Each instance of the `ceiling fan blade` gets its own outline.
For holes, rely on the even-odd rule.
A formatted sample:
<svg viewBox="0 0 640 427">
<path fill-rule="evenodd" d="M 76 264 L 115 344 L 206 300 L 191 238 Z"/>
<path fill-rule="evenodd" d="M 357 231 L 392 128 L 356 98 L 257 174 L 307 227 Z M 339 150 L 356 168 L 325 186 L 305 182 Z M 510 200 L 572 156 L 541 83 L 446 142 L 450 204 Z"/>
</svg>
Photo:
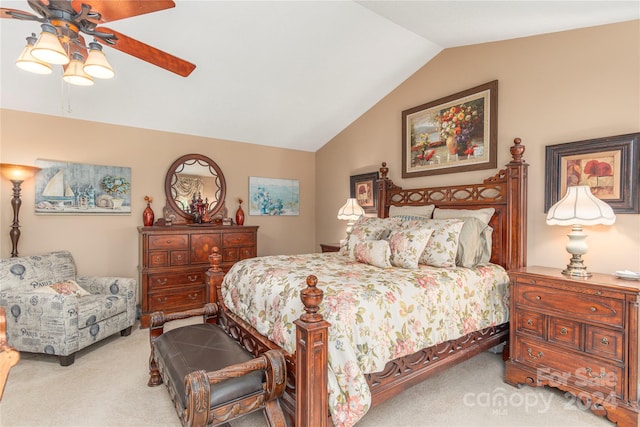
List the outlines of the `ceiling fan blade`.
<svg viewBox="0 0 640 427">
<path fill-rule="evenodd" d="M 26 20 L 40 20 L 41 18 L 31 13 L 20 10 L 5 8 L 0 8 L 0 18 L 8 18 Z"/>
<path fill-rule="evenodd" d="M 78 12 L 82 9 L 82 3 L 90 3 L 93 12 L 97 12 L 101 14 L 101 19 L 95 22 L 109 22 L 130 17 L 154 12 L 175 7 L 175 2 L 170 0 L 77 0 L 72 0 L 72 8 Z"/>
<path fill-rule="evenodd" d="M 96 31 L 113 34 L 118 38 L 114 45 L 108 44 L 105 45 L 123 52 L 184 77 L 186 77 L 197 67 L 191 63 L 134 39 L 106 27 L 99 27 Z"/>
</svg>

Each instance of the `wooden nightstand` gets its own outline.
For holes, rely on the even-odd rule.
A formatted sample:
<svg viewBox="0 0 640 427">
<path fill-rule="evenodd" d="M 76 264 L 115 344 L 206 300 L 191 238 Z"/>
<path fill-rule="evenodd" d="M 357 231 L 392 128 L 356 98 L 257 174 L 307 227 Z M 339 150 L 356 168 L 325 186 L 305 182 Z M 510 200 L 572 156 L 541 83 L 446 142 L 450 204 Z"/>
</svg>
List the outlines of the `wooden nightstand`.
<svg viewBox="0 0 640 427">
<path fill-rule="evenodd" d="M 320 244 L 322 253 L 323 252 L 339 252 L 340 248 L 340 245 L 337 243 L 332 243 L 330 244 Z"/>
<path fill-rule="evenodd" d="M 591 278 L 574 278 L 560 274 L 561 268 L 527 267 L 511 272 L 510 360 L 506 362 L 505 381 L 511 385 L 550 386 L 569 392 L 591 407 L 593 412 L 623 426 L 638 426 L 640 409 L 638 391 L 638 335 L 640 282 L 618 279 L 611 275 L 594 273 Z"/>
</svg>

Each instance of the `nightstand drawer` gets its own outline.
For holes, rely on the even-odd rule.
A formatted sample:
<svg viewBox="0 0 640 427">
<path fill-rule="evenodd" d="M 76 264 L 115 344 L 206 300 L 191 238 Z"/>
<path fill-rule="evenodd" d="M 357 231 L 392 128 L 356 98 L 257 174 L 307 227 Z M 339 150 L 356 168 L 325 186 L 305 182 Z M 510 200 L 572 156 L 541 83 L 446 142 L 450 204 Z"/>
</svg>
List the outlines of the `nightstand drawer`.
<svg viewBox="0 0 640 427">
<path fill-rule="evenodd" d="M 171 249 L 188 249 L 188 235 L 166 235 L 162 236 L 149 236 L 149 250 L 160 249 L 168 250 Z"/>
<path fill-rule="evenodd" d="M 554 312 L 567 316 L 576 317 L 577 320 L 586 321 L 591 321 L 623 327 L 623 316 L 624 300 L 608 298 L 586 294 L 570 292 L 547 288 L 534 285 L 528 285 L 518 284 L 517 303 L 531 309 Z"/>
<path fill-rule="evenodd" d="M 519 332 L 523 332 L 534 335 L 541 338 L 545 338 L 544 329 L 545 324 L 544 319 L 544 315 L 527 311 L 522 310 L 517 312 L 516 319 L 516 330 Z"/>
<path fill-rule="evenodd" d="M 612 358 L 623 362 L 623 333 L 618 331 L 614 331 L 604 328 L 595 327 L 591 326 L 587 326 L 585 352 L 602 356 L 608 358 Z"/>
<path fill-rule="evenodd" d="M 608 394 L 611 390 L 618 397 L 622 398 L 624 385 L 622 380 L 623 369 L 614 365 L 595 360 L 590 357 L 571 352 L 560 352 L 555 348 L 533 340 L 529 340 L 518 337 L 516 341 L 516 360 L 533 367 L 539 372 L 545 372 L 547 367 L 552 371 L 549 375 L 578 385 L 583 388 L 588 388 Z"/>
<path fill-rule="evenodd" d="M 548 341 L 553 342 L 577 349 L 581 350 L 581 325 L 580 323 L 560 318 L 550 317 L 549 322 L 549 326 Z"/>
</svg>

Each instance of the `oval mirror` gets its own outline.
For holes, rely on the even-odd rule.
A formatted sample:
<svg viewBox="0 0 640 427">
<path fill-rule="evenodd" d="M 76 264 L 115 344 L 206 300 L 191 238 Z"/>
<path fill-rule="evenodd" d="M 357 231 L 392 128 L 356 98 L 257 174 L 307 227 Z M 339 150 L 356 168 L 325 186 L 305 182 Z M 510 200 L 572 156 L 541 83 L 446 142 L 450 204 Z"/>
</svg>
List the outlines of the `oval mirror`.
<svg viewBox="0 0 640 427">
<path fill-rule="evenodd" d="M 222 171 L 214 161 L 204 155 L 196 154 L 189 154 L 180 157 L 170 166 L 165 179 L 165 192 L 167 200 L 167 205 L 177 217 L 173 221 L 177 223 L 185 222 L 190 223 L 195 221 L 194 210 L 197 210 L 197 206 L 208 206 L 208 214 L 212 222 L 219 223 L 224 215 L 224 209 L 226 190 L 226 182 Z"/>
</svg>

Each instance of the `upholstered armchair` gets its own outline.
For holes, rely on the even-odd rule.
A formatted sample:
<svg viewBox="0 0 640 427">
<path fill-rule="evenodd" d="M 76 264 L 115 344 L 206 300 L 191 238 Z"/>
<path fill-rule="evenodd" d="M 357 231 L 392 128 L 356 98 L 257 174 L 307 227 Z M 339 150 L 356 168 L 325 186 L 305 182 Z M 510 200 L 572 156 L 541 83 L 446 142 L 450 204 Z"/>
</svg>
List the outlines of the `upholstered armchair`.
<svg viewBox="0 0 640 427">
<path fill-rule="evenodd" d="M 136 279 L 117 277 L 95 277 L 78 275 L 73 257 L 69 251 L 60 251 L 39 255 L 0 259 L 0 307 L 5 307 L 7 318 L 6 326 L 8 343 L 19 351 L 58 355 L 61 366 L 68 366 L 74 362 L 76 352 L 117 332 L 124 336 L 129 335 L 135 321 L 137 285 Z"/>
</svg>

